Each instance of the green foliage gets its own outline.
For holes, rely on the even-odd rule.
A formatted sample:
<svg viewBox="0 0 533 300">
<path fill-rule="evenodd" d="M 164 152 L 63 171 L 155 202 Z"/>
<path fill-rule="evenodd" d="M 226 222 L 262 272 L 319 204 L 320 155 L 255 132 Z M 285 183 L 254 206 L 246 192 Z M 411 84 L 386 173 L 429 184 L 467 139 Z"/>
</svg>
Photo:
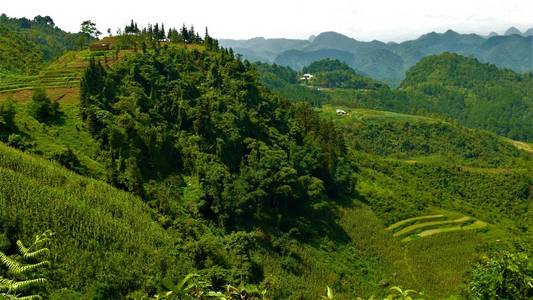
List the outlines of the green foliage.
<svg viewBox="0 0 533 300">
<path fill-rule="evenodd" d="M 16 113 L 15 106 L 12 99 L 8 98 L 8 99 L 0 104 L 0 140 L 5 142 L 10 134 L 15 133 L 17 129 L 14 119 Z"/>
<path fill-rule="evenodd" d="M 369 78 L 364 77 L 360 75 L 353 69 L 345 63 L 335 59 L 327 59 L 316 61 L 309 65 L 303 68 L 303 73 L 310 73 L 314 76 L 308 83 L 314 86 L 329 88 L 343 88 L 366 89 L 378 89 L 384 85 Z"/>
<path fill-rule="evenodd" d="M 97 39 L 101 32 L 97 30 L 96 24 L 89 20 L 86 20 L 81 23 L 80 31 L 81 33 Z"/>
<path fill-rule="evenodd" d="M 34 73 L 39 70 L 42 65 L 58 57 L 64 52 L 75 48 L 77 35 L 66 32 L 56 27 L 53 21 L 50 17 L 37 16 L 32 20 L 24 18 L 10 18 L 3 14 L 0 17 L 0 73 L 10 72 L 23 73 Z"/>
<path fill-rule="evenodd" d="M 528 299 L 533 297 L 533 263 L 526 253 L 513 253 L 505 252 L 496 254 L 491 258 L 486 259 L 475 267 L 472 272 L 469 289 L 470 295 L 475 299 L 492 299 L 496 298 L 503 299 Z"/>
<path fill-rule="evenodd" d="M 54 266 L 49 275 L 52 292 L 64 287 L 76 291 L 94 299 L 124 298 L 128 293 L 138 290 L 154 291 L 157 287 L 157 281 L 166 276 L 176 277 L 181 272 L 191 270 L 190 262 L 175 252 L 175 247 L 170 237 L 152 218 L 150 209 L 137 198 L 98 181 L 82 177 L 44 159 L 22 153 L 0 144 L 0 207 L 0 226 L 9 230 L 9 236 L 28 237 L 45 224 L 58 235 L 50 249 L 54 254 Z M 29 248 L 27 255 L 38 256 L 46 253 L 32 253 L 37 250 Z"/>
<path fill-rule="evenodd" d="M 422 300 L 422 298 L 416 297 L 414 296 L 420 295 L 422 295 L 415 290 L 409 289 L 402 289 L 398 286 L 390 287 L 390 291 L 392 291 L 392 293 L 388 295 L 385 299 L 386 300 Z"/>
<path fill-rule="evenodd" d="M 159 293 L 154 299 L 178 300 L 185 299 L 199 299 L 207 297 L 209 294 L 208 289 L 210 288 L 210 284 L 201 278 L 200 275 L 191 273 L 187 275 L 180 281 L 176 285 L 168 281 L 163 281 L 164 287 L 169 290 Z"/>
<path fill-rule="evenodd" d="M 254 219 L 277 225 L 277 215 L 297 215 L 316 199 L 323 198 L 322 190 L 333 194 L 337 191 L 333 177 L 339 159 L 344 153 L 342 136 L 330 122 L 322 123 L 310 106 L 294 106 L 267 91 L 258 83 L 253 66 L 235 59 L 229 50 L 208 51 L 186 50 L 168 47 L 157 51 L 131 56 L 111 70 L 105 70 L 97 63 L 92 61 L 82 80 L 81 97 L 81 110 L 89 130 L 101 144 L 102 158 L 109 167 L 108 177 L 114 184 L 146 197 L 144 184 L 150 180 L 161 180 L 173 174 L 198 177 L 203 193 L 202 204 L 198 209 L 204 217 L 230 227 L 247 224 Z M 313 188 L 310 194 L 306 188 L 310 183 Z"/>
<path fill-rule="evenodd" d="M 87 172 L 86 168 L 82 164 L 74 152 L 70 148 L 66 148 L 54 153 L 50 154 L 50 158 L 55 161 L 67 168 L 79 174 L 86 174 Z"/>
<path fill-rule="evenodd" d="M 46 124 L 59 121 L 62 114 L 59 108 L 59 103 L 56 101 L 51 101 L 46 94 L 45 89 L 35 89 L 33 93 L 32 100 L 30 107 L 30 111 L 32 116 L 37 120 L 42 123 L 46 123 Z"/>
<path fill-rule="evenodd" d="M 533 140 L 533 130 L 529 123 L 533 115 L 533 99 L 530 92 L 533 87 L 533 78 L 528 74 L 522 75 L 506 69 L 498 69 L 495 65 L 483 64 L 475 59 L 463 57 L 455 54 L 445 53 L 441 55 L 425 58 L 407 72 L 406 78 L 402 83 L 402 88 L 413 93 L 411 102 L 419 97 L 418 102 L 422 109 L 456 119 L 462 124 L 473 127 L 486 129 L 511 138 L 521 140 Z"/>
<path fill-rule="evenodd" d="M 316 61 L 305 67 L 302 70 L 303 73 L 310 73 L 312 74 L 317 73 L 337 71 L 343 71 L 355 74 L 355 71 L 349 66 L 344 62 L 339 61 L 341 60 L 335 59 L 327 58 L 317 61 Z"/>
<path fill-rule="evenodd" d="M 54 235 L 49 229 L 42 234 L 36 235 L 35 239 L 32 245 L 28 249 L 19 239 L 16 243 L 22 259 L 17 259 L 16 256 L 10 257 L 0 251 L 0 262 L 7 267 L 7 273 L 14 279 L 7 279 L 0 276 L 0 292 L 7 293 L 5 295 L 15 295 L 14 299 L 41 299 L 40 295 L 31 295 L 22 297 L 18 297 L 18 293 L 23 292 L 31 288 L 37 288 L 42 287 L 47 283 L 47 279 L 42 277 L 35 278 L 35 271 L 51 265 L 50 261 L 46 260 L 50 255 L 50 250 L 45 247 L 51 240 L 51 237 Z M 37 275 L 41 276 L 42 274 Z"/>
<path fill-rule="evenodd" d="M 297 72 L 289 68 L 278 65 L 272 65 L 261 63 L 256 63 L 255 65 L 258 72 L 261 83 L 271 90 L 277 93 L 281 96 L 293 102 L 308 102 L 315 106 L 320 106 L 329 99 L 326 95 L 314 88 L 297 84 L 298 74 Z"/>
</svg>

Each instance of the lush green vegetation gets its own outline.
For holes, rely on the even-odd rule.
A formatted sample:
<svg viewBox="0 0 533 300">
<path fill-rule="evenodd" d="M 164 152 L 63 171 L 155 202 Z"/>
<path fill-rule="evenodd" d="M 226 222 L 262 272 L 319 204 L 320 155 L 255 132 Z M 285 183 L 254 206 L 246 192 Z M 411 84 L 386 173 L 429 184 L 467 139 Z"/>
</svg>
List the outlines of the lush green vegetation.
<svg viewBox="0 0 533 300">
<path fill-rule="evenodd" d="M 529 141 L 533 139 L 533 128 L 531 124 L 533 99 L 530 92 L 533 87 L 533 77 L 528 73 L 522 75 L 506 69 L 499 69 L 493 65 L 481 63 L 475 59 L 463 57 L 457 54 L 445 53 L 423 59 L 407 72 L 407 77 L 402 83 L 399 89 L 392 89 L 384 85 L 374 84 L 372 89 L 359 89 L 354 86 L 350 85 L 351 79 L 347 78 L 338 78 L 343 84 L 333 84 L 337 88 L 325 89 L 315 92 L 320 95 L 315 98 L 320 104 L 324 103 L 323 99 L 329 99 L 328 103 L 353 107 L 361 107 L 430 116 L 438 116 L 445 119 L 454 120 L 463 126 L 483 129 L 518 140 Z M 270 86 L 276 91 L 282 90 L 275 85 Z M 313 99 L 302 98 L 313 104 Z M 372 82 L 369 78 L 365 80 Z"/>
<path fill-rule="evenodd" d="M 32 20 L 24 18 L 10 18 L 3 14 L 0 17 L 0 74 L 13 72 L 18 73 L 36 73 L 44 63 L 49 62 L 58 57 L 64 52 L 76 48 L 79 35 L 67 33 L 56 27 L 53 20 L 48 16 L 37 16 Z"/>
<path fill-rule="evenodd" d="M 527 143 L 513 141 L 483 130 L 462 128 L 463 120 L 442 119 L 443 111 L 431 117 L 426 105 L 446 98 L 422 91 L 424 69 L 415 69 L 400 91 L 364 78 L 340 61 L 323 60 L 304 70 L 316 74 L 316 81 L 300 82 L 298 72 L 277 65 L 251 64 L 222 47 L 206 33 L 201 37 L 192 27 L 166 30 L 161 23 L 141 29 L 133 20 L 121 35 L 101 40 L 111 44 L 111 50 L 68 52 L 42 70 L 38 77 L 11 75 L 0 78 L 0 140 L 0 182 L 0 262 L 0 293 L 12 294 L 17 283 L 37 278 L 34 286 L 19 286 L 19 296 L 36 294 L 51 299 L 320 299 L 350 299 L 373 296 L 388 299 L 429 298 L 514 298 L 531 296 L 531 263 L 533 156 Z M 470 96 L 488 85 L 528 85 L 529 77 L 455 58 L 442 63 L 438 57 L 429 65 L 439 72 L 425 74 L 439 84 Z M 25 248 L 38 232 L 56 233 L 47 243 Z M 360 106 L 426 114 L 421 116 L 353 107 Z M 95 24 L 87 20 L 84 34 L 97 35 Z M 456 74 L 442 71 L 457 59 Z M 69 87 L 58 78 L 67 73 L 73 78 Z M 12 274 L 34 264 L 26 274 Z M 347 114 L 336 114 L 339 107 Z"/>
<path fill-rule="evenodd" d="M 271 65 L 260 63 L 256 63 L 255 66 L 262 84 L 279 94 L 281 96 L 293 102 L 306 102 L 311 104 L 314 106 L 319 106 L 331 98 L 327 95 L 320 92 L 319 89 L 308 86 L 302 84 L 298 84 L 299 74 L 290 68 L 277 65 Z"/>
<path fill-rule="evenodd" d="M 452 118 L 467 126 L 486 129 L 511 138 L 521 140 L 533 140 L 533 129 L 531 121 L 533 117 L 533 98 L 530 93 L 533 86 L 533 78 L 532 74 L 521 75 L 509 70 L 500 70 L 493 65 L 483 64 L 474 59 L 446 53 L 438 56 L 426 58 L 413 67 L 407 74 L 406 78 L 402 83 L 401 87 L 409 92 L 411 91 L 422 94 L 420 108 Z"/>
<path fill-rule="evenodd" d="M 315 62 L 303 68 L 302 73 L 310 73 L 314 76 L 308 83 L 314 86 L 329 88 L 342 88 L 365 89 L 375 89 L 384 85 L 373 80 L 360 75 L 345 63 L 335 59 L 324 59 Z"/>
</svg>

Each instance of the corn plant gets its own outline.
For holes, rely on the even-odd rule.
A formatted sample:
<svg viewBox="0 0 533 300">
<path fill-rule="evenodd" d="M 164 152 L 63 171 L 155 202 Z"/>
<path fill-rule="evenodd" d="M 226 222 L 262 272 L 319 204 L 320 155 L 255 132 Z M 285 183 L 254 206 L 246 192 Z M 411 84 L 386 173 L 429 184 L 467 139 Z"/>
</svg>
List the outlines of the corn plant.
<svg viewBox="0 0 533 300">
<path fill-rule="evenodd" d="M 268 300 L 267 295 L 268 291 L 265 289 L 260 289 L 254 285 L 246 285 L 243 283 L 236 287 L 231 285 L 227 285 L 225 293 L 215 292 L 216 293 L 210 292 L 208 296 L 218 300 Z"/>
<path fill-rule="evenodd" d="M 26 247 L 20 239 L 16 243 L 20 255 L 16 256 L 9 256 L 0 251 L 0 263 L 6 266 L 9 278 L 0 277 L 0 299 L 19 299 L 24 300 L 43 299 L 38 295 L 20 296 L 20 293 L 32 287 L 41 287 L 47 283 L 47 278 L 31 278 L 31 272 L 50 266 L 50 261 L 46 260 L 50 254 L 50 250 L 44 246 L 50 241 L 53 234 L 49 229 L 42 234 L 36 235 L 34 242 L 30 247 Z"/>
<path fill-rule="evenodd" d="M 424 299 L 418 297 L 416 296 L 421 296 L 423 295 L 415 290 L 410 289 L 406 289 L 404 290 L 397 286 L 394 286 L 389 289 L 393 292 L 387 296 L 384 300 L 422 300 Z"/>
<path fill-rule="evenodd" d="M 182 280 L 175 284 L 170 281 L 166 280 L 162 282 L 162 283 L 166 290 L 162 292 L 155 296 L 155 299 L 175 300 L 196 299 L 200 299 L 206 297 L 210 284 L 204 280 L 197 274 L 187 274 Z"/>
<path fill-rule="evenodd" d="M 332 289 L 328 286 L 326 288 L 326 296 L 323 296 L 320 298 L 325 299 L 329 299 L 327 300 L 335 299 L 335 297 Z"/>
</svg>

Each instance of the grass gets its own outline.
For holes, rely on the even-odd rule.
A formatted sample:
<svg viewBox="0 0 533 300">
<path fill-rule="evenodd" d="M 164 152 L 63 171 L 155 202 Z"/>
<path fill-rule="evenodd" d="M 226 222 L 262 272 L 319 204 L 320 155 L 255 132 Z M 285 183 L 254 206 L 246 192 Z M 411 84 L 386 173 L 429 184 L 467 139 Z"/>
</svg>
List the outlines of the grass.
<svg viewBox="0 0 533 300">
<path fill-rule="evenodd" d="M 21 98 L 16 102 L 16 111 L 15 122 L 20 132 L 24 135 L 28 136 L 34 143 L 34 147 L 28 151 L 37 153 L 49 158 L 56 153 L 69 148 L 74 152 L 84 167 L 88 169 L 89 173 L 93 176 L 99 178 L 103 178 L 104 170 L 102 164 L 97 161 L 98 150 L 99 148 L 98 144 L 85 128 L 79 116 L 78 96 L 72 91 L 62 91 L 55 91 L 66 96 L 61 98 L 60 103 L 60 109 L 63 113 L 63 117 L 60 122 L 47 125 L 40 123 L 32 117 L 29 112 L 29 103 L 26 98 Z M 55 97 L 56 93 L 50 93 L 49 96 Z M 27 97 L 31 97 L 31 93 L 26 93 Z"/>
<path fill-rule="evenodd" d="M 415 284 L 411 286 L 421 289 L 425 289 L 426 295 L 426 299 L 448 299 L 454 296 L 461 299 L 460 294 L 461 289 L 465 287 L 465 283 L 467 280 L 468 273 L 479 257 L 479 252 L 478 247 L 485 242 L 486 238 L 475 232 L 459 231 L 432 236 L 422 239 L 414 240 L 408 243 L 404 243 L 405 255 L 410 261 L 415 262 L 412 268 L 413 280 Z"/>
<path fill-rule="evenodd" d="M 333 288 L 338 299 L 353 299 L 359 296 L 368 298 L 373 295 L 379 298 L 389 289 L 381 284 L 397 285 L 423 291 L 428 299 L 441 299 L 455 296 L 459 298 L 471 267 L 479 257 L 480 253 L 478 247 L 488 241 L 496 238 L 493 231 L 484 232 L 468 230 L 449 232 L 417 239 L 405 244 L 386 230 L 382 220 L 366 204 L 356 203 L 352 206 L 338 208 L 338 216 L 339 232 L 347 235 L 347 240 L 338 241 L 324 234 L 324 238 L 317 244 L 307 244 L 295 243 L 290 247 L 304 266 L 296 274 L 286 271 L 280 263 L 281 258 L 263 252 L 260 257 L 264 264 L 265 277 L 275 279 L 280 290 L 291 290 L 295 299 L 312 299 L 323 293 L 326 285 Z M 440 210 L 441 215 L 457 217 L 462 214 Z M 287 298 L 287 295 L 279 294 L 274 298 Z M 431 220 L 436 215 L 426 216 Z M 323 226 L 316 226 L 317 230 Z"/>
</svg>

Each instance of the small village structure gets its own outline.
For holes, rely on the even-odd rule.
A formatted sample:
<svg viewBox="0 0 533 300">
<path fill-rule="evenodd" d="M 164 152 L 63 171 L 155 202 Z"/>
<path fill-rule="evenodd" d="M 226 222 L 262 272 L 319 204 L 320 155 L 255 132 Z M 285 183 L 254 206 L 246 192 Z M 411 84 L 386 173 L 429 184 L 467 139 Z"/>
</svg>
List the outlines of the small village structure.
<svg viewBox="0 0 533 300">
<path fill-rule="evenodd" d="M 347 112 L 341 109 L 336 109 L 336 112 L 337 116 L 343 116 L 347 115 Z"/>
<path fill-rule="evenodd" d="M 305 73 L 307 74 L 303 74 L 301 78 L 300 79 L 300 80 L 305 81 L 307 81 L 313 78 L 314 76 L 311 74 Z"/>
</svg>

